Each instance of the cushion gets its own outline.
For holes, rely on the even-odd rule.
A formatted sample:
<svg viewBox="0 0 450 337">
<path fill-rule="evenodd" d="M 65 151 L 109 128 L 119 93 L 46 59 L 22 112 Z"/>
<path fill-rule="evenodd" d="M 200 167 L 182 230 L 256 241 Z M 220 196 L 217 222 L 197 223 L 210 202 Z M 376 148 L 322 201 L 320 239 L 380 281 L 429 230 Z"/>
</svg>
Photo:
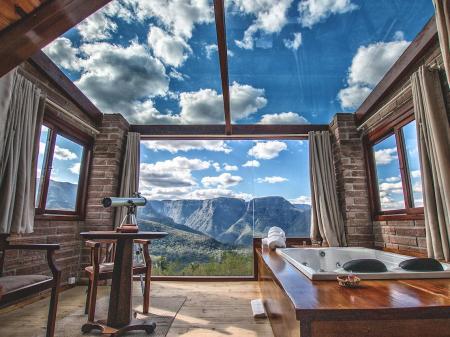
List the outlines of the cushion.
<svg viewBox="0 0 450 337">
<path fill-rule="evenodd" d="M 387 269 L 384 263 L 378 260 L 374 259 L 356 259 L 347 262 L 343 265 L 343 269 L 347 271 L 365 273 L 370 273 L 387 272 Z"/>
<path fill-rule="evenodd" d="M 99 272 L 101 273 L 105 273 L 112 272 L 114 267 L 114 263 L 112 262 L 110 263 L 104 263 L 100 264 L 99 268 Z M 141 263 L 134 263 L 132 268 L 145 267 L 145 264 Z M 86 271 L 90 273 L 93 273 L 93 267 L 91 266 L 89 266 L 85 268 Z"/>
<path fill-rule="evenodd" d="M 51 277 L 44 275 L 19 275 L 15 276 L 6 276 L 0 277 L 0 285 L 2 288 L 3 295 L 14 291 L 26 286 L 32 285 L 40 282 L 53 279 Z"/>
<path fill-rule="evenodd" d="M 412 258 L 414 259 L 409 259 L 401 262 L 399 265 L 402 269 L 412 271 L 444 271 L 443 267 L 441 263 L 435 259 L 431 258 Z"/>
</svg>

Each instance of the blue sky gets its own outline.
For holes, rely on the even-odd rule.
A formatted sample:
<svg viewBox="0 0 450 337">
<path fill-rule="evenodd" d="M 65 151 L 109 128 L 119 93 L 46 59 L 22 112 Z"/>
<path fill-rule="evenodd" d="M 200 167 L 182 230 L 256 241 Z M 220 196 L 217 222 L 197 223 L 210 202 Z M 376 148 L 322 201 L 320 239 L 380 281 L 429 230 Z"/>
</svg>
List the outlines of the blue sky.
<svg viewBox="0 0 450 337">
<path fill-rule="evenodd" d="M 297 123 L 328 123 L 336 112 L 356 110 L 433 14 L 432 0 L 228 0 L 226 4 L 227 39 L 232 118 L 234 123 L 288 124 Z M 215 124 L 224 122 L 215 28 L 212 0 L 115 0 L 46 47 L 44 51 L 104 113 L 122 113 L 131 123 L 148 124 Z M 177 158 L 221 164 L 221 172 L 213 167 L 190 171 L 189 181 L 205 195 L 228 193 L 257 196 L 281 194 L 291 200 L 309 194 L 307 173 L 301 183 L 292 165 L 298 160 L 302 177 L 307 165 L 307 148 L 297 152 L 292 142 L 282 142 L 287 146 L 276 158 L 261 160 L 260 167 L 251 170 L 241 166 L 252 157 L 247 152 L 254 144 L 249 142 L 226 142 L 231 152 L 215 152 L 205 143 L 195 150 L 186 151 L 143 148 L 143 164 L 153 165 Z M 241 180 L 231 186 L 220 185 L 219 181 L 230 177 L 239 176 Z M 281 177 L 289 181 L 273 183 L 254 181 L 268 177 Z M 192 191 L 186 192 L 186 181 L 180 180 L 185 190 L 178 190 L 180 196 L 192 196 Z M 60 179 L 70 180 L 68 161 Z M 224 163 L 238 167 L 238 171 L 224 171 Z M 218 185 L 231 192 L 218 192 Z M 75 151 L 68 143 L 68 151 Z M 387 170 L 386 175 L 395 172 Z"/>
</svg>

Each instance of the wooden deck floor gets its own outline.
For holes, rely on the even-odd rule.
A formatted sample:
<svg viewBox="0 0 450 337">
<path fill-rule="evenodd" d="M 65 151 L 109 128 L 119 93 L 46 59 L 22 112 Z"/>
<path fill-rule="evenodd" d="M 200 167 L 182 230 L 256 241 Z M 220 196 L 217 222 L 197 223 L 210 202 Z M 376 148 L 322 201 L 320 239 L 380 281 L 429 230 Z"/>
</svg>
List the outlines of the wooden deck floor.
<svg viewBox="0 0 450 337">
<path fill-rule="evenodd" d="M 255 337 L 274 337 L 268 320 L 255 320 L 252 316 L 249 300 L 260 297 L 257 282 L 155 282 L 152 285 L 152 293 L 156 296 L 186 296 L 187 300 L 177 315 L 167 337 L 183 336 L 188 337 L 214 337 L 218 336 Z M 0 337 L 32 337 L 45 326 L 48 304 L 48 298 L 37 302 L 26 305 L 24 309 L 12 308 L 0 311 Z M 74 311 L 84 307 L 86 287 L 76 287 L 62 293 L 59 304 L 58 316 L 59 320 Z M 99 297 L 108 294 L 108 287 L 99 287 Z M 8 315 L 8 321 L 2 320 L 4 315 Z M 136 284 L 135 289 L 136 293 L 139 291 Z"/>
</svg>

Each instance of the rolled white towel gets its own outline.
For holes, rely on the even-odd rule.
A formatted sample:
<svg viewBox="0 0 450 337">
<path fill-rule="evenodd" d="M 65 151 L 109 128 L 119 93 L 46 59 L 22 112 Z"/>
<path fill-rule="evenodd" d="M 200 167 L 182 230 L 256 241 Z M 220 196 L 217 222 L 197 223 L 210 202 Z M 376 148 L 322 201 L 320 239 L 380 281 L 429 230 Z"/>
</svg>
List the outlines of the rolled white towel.
<svg viewBox="0 0 450 337">
<path fill-rule="evenodd" d="M 281 237 L 285 238 L 285 233 L 281 228 L 277 227 L 271 227 L 268 232 L 268 237 L 277 236 L 283 236 Z"/>
<path fill-rule="evenodd" d="M 268 242 L 268 238 L 263 238 L 262 241 L 262 247 L 268 247 L 269 243 Z"/>
<path fill-rule="evenodd" d="M 274 236 L 267 238 L 267 242 L 270 249 L 274 250 L 277 248 L 285 248 L 286 246 L 286 241 L 284 237 L 277 235 L 279 236 Z"/>
</svg>

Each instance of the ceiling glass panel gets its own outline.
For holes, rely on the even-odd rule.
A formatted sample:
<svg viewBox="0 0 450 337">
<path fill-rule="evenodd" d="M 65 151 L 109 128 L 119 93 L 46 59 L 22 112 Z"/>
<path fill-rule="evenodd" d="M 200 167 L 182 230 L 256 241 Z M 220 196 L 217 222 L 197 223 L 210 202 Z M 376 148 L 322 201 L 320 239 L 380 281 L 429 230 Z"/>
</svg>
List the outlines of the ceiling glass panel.
<svg viewBox="0 0 450 337">
<path fill-rule="evenodd" d="M 103 113 L 122 113 L 131 123 L 148 124 L 178 124 L 223 123 L 223 107 L 213 7 L 212 0 L 185 1 L 173 0 L 115 0 L 91 16 L 46 47 L 44 51 L 97 106 Z"/>
<path fill-rule="evenodd" d="M 433 15 L 433 6 L 430 0 L 381 0 L 377 1 L 351 0 L 336 1 L 330 0 L 300 0 L 260 1 L 229 0 L 227 8 L 227 42 L 229 50 L 229 72 L 230 76 L 232 119 L 238 123 L 328 123 L 336 112 L 354 112 L 400 55 Z"/>
</svg>

